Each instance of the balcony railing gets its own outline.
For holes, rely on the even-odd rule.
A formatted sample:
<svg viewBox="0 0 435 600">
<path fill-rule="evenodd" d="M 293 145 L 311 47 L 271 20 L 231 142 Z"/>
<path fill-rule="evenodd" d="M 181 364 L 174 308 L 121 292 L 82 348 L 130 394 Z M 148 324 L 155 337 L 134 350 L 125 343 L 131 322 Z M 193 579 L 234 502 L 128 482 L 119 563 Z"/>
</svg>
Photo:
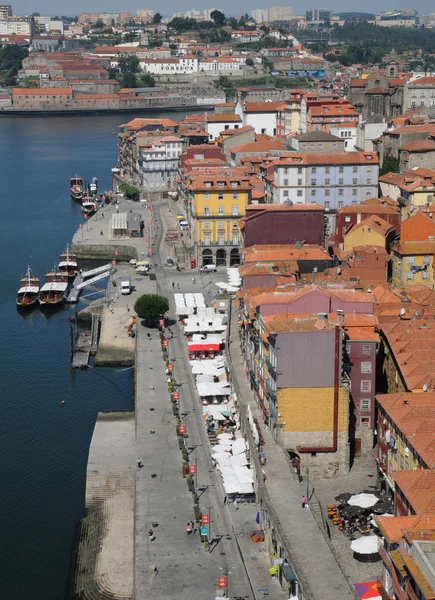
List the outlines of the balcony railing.
<svg viewBox="0 0 435 600">
<path fill-rule="evenodd" d="M 192 209 L 192 214 L 194 218 L 203 219 L 228 219 L 237 220 L 244 216 L 243 214 L 237 213 L 238 214 L 227 213 L 219 214 L 215 213 L 211 213 L 207 215 L 205 214 L 198 214 L 194 211 Z"/>
<path fill-rule="evenodd" d="M 265 383 L 269 395 L 273 401 L 276 401 L 276 390 L 272 388 L 270 383 L 269 380 L 266 379 Z"/>
<path fill-rule="evenodd" d="M 214 246 L 220 247 L 223 246 L 230 246 L 237 247 L 237 249 L 240 245 L 239 241 L 236 243 L 232 241 L 226 241 L 222 242 L 216 241 L 204 242 L 206 241 L 200 241 L 196 243 L 199 245 L 197 246 L 207 246 L 205 247 Z"/>
<path fill-rule="evenodd" d="M 276 379 L 276 373 L 277 375 L 276 367 L 272 365 L 272 364 L 268 358 L 266 356 L 265 359 L 264 359 L 269 372 L 271 376 L 275 379 Z"/>
</svg>

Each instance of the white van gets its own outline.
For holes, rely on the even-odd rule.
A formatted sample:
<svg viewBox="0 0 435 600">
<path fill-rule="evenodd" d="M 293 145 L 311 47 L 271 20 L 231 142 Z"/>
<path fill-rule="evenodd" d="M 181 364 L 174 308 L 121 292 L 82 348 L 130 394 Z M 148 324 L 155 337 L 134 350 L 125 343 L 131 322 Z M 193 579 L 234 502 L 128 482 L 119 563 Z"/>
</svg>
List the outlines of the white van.
<svg viewBox="0 0 435 600">
<path fill-rule="evenodd" d="M 123 295 L 127 295 L 131 293 L 131 278 L 130 276 L 120 277 L 121 285 L 121 294 Z"/>
<path fill-rule="evenodd" d="M 200 268 L 200 273 L 205 273 L 216 272 L 217 270 L 216 264 L 212 264 L 214 263 L 210 264 L 207 264 Z"/>
</svg>

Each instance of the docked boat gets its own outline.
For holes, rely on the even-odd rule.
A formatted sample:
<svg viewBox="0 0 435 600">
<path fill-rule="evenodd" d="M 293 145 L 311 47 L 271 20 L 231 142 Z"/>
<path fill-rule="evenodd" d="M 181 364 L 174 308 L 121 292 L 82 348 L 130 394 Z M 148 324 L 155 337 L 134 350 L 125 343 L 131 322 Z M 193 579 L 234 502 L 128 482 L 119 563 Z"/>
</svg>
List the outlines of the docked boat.
<svg viewBox="0 0 435 600">
<path fill-rule="evenodd" d="M 82 201 L 82 212 L 88 215 L 92 215 L 98 210 L 98 206 L 96 202 L 88 198 Z"/>
<path fill-rule="evenodd" d="M 72 199 L 78 200 L 82 200 L 86 195 L 86 191 L 82 177 L 76 176 L 71 178 L 70 183 L 70 194 Z"/>
<path fill-rule="evenodd" d="M 33 276 L 30 266 L 29 266 L 25 276 L 21 279 L 20 284 L 21 284 L 17 294 L 16 302 L 19 307 L 29 307 L 33 305 L 38 301 L 38 297 L 40 288 L 40 283 L 38 278 Z"/>
<path fill-rule="evenodd" d="M 98 191 L 98 181 L 97 177 L 93 177 L 91 182 L 90 182 L 88 186 L 90 195 L 94 196 L 97 195 Z"/>
<path fill-rule="evenodd" d="M 46 281 L 39 291 L 39 302 L 41 306 L 53 306 L 62 303 L 66 297 L 68 286 L 68 277 L 56 270 L 54 270 L 46 274 Z"/>
<path fill-rule="evenodd" d="M 74 277 L 78 274 L 77 257 L 69 251 L 69 247 L 67 247 L 66 252 L 60 255 L 60 259 L 58 267 L 58 271 L 62 274 L 67 276 L 69 279 Z"/>
</svg>

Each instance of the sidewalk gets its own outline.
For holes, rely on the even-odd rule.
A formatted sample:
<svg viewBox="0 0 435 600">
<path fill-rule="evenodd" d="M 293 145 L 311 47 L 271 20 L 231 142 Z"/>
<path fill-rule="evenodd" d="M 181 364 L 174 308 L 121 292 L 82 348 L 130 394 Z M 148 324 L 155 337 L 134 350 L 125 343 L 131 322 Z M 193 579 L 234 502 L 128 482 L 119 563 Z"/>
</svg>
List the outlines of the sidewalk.
<svg viewBox="0 0 435 600">
<path fill-rule="evenodd" d="M 265 442 L 266 465 L 264 471 L 267 477 L 266 486 L 272 510 L 276 513 L 280 523 L 274 523 L 280 536 L 286 541 L 290 555 L 288 559 L 294 568 L 304 592 L 305 599 L 322 600 L 350 600 L 357 597 L 340 568 L 315 520 L 310 511 L 301 507 L 301 498 L 304 493 L 304 485 L 297 482 L 281 447 L 277 445 L 269 431 L 263 425 L 262 430 Z M 230 352 L 233 374 L 237 383 L 239 402 L 242 407 L 250 405 L 253 414 L 262 424 L 262 418 L 247 380 L 242 356 L 238 343 L 234 341 L 230 346 Z M 231 326 L 233 332 L 237 332 L 237 311 L 233 309 Z M 234 333 L 232 339 L 239 339 Z"/>
</svg>

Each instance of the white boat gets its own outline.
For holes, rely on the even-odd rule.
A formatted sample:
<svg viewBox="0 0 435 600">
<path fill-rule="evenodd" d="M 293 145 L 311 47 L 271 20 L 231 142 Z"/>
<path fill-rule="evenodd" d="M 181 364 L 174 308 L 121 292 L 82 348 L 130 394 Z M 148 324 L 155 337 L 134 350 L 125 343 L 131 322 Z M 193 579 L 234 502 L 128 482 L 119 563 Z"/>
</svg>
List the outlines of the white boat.
<svg viewBox="0 0 435 600">
<path fill-rule="evenodd" d="M 71 278 L 75 277 L 78 273 L 77 259 L 75 255 L 70 253 L 68 245 L 66 251 L 66 252 L 60 255 L 60 261 L 58 267 L 58 271 L 63 274 Z"/>
<path fill-rule="evenodd" d="M 94 214 L 97 210 L 98 209 L 98 205 L 92 200 L 83 200 L 82 203 L 82 209 L 83 213 L 90 215 Z"/>
<path fill-rule="evenodd" d="M 40 305 L 44 306 L 52 306 L 63 302 L 66 297 L 68 286 L 68 282 L 56 281 L 49 281 L 44 284 L 40 290 L 39 295 L 39 301 Z"/>
<path fill-rule="evenodd" d="M 98 191 L 98 181 L 97 177 L 93 177 L 91 182 L 89 184 L 89 191 L 91 195 L 96 195 Z"/>
<path fill-rule="evenodd" d="M 38 300 L 38 296 L 40 288 L 39 278 L 33 276 L 30 266 L 29 266 L 25 276 L 20 281 L 21 286 L 17 293 L 16 302 L 18 306 L 23 307 L 28 307 L 34 305 Z"/>
</svg>

